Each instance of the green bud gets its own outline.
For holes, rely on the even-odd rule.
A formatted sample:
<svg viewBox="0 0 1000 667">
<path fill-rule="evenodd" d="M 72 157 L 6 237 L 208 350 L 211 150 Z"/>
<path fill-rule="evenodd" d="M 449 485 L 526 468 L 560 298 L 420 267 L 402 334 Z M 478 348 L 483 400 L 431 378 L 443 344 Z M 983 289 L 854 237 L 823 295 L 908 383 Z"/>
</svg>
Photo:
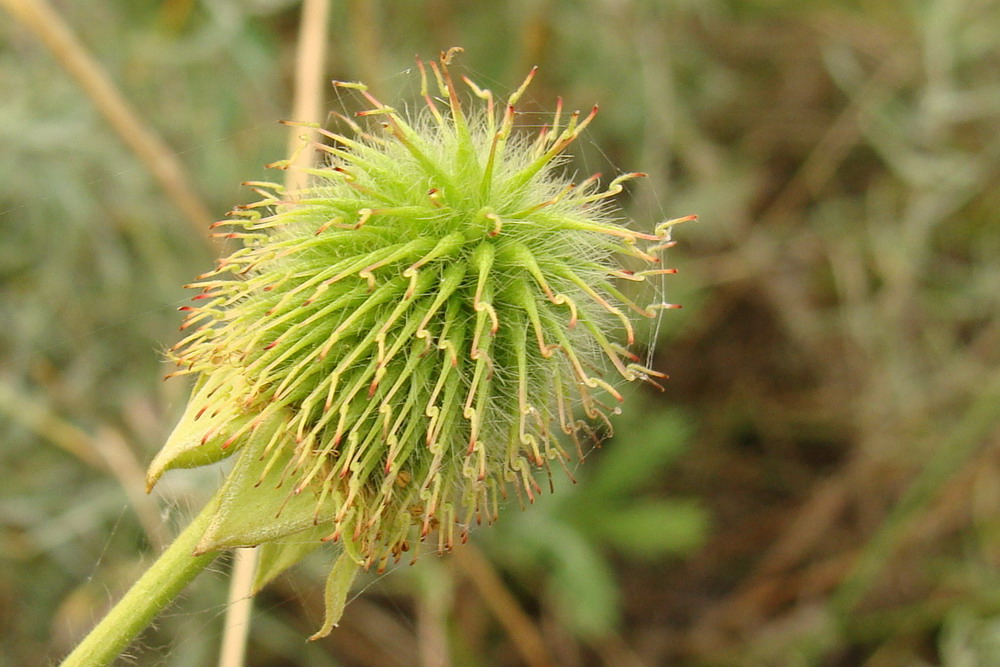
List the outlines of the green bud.
<svg viewBox="0 0 1000 667">
<path fill-rule="evenodd" d="M 446 107 L 429 94 L 426 68 L 418 62 L 427 111 L 409 120 L 373 97 L 362 84 L 336 84 L 361 91 L 372 107 L 358 114 L 376 126 L 366 130 L 349 120 L 349 136 L 315 128 L 327 141 L 316 146 L 328 156 L 301 191 L 287 191 L 278 184 L 252 183 L 262 200 L 236 209 L 223 236 L 242 239 L 244 245 L 191 286 L 200 290 L 182 328 L 193 331 L 170 352 L 180 371 L 198 376 L 187 410 L 149 472 L 150 486 L 168 469 L 210 463 L 235 452 L 242 453 L 226 483 L 218 514 L 198 550 L 262 544 L 295 546 L 268 556 L 285 567 L 303 551 L 301 538 L 342 542 L 346 556 L 361 567 L 382 566 L 424 540 L 448 551 L 475 523 L 492 521 L 509 490 L 528 502 L 540 491 L 535 473 L 571 459 L 563 444 L 594 437 L 592 422 L 607 422 L 607 399 L 622 401 L 614 384 L 657 376 L 632 353 L 634 315 L 653 317 L 658 306 L 642 307 L 629 300 L 615 284 L 673 271 L 657 268 L 674 219 L 645 234 L 626 227 L 609 201 L 635 173 L 620 175 L 602 190 L 596 176 L 574 184 L 557 171 L 562 155 L 596 115 L 564 114 L 559 102 L 551 122 L 532 139 L 515 134 L 515 106 L 535 71 L 498 111 L 491 93 L 468 82 L 477 109 L 465 110 L 448 69 L 451 51 L 429 67 Z M 632 272 L 619 265 L 626 255 L 649 264 L 649 270 Z"/>
</svg>

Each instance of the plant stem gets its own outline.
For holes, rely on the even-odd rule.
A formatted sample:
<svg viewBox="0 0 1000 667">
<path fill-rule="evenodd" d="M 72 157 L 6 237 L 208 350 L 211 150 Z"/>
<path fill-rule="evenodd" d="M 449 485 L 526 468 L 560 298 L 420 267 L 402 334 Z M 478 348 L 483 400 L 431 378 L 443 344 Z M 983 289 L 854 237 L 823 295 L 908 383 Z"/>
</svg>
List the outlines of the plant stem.
<svg viewBox="0 0 1000 667">
<path fill-rule="evenodd" d="M 323 96 L 327 47 L 327 30 L 330 7 L 330 0 L 305 0 L 302 8 L 299 39 L 295 68 L 295 92 L 291 119 L 300 122 L 323 122 Z M 292 168 L 285 173 L 287 191 L 294 191 L 304 187 L 308 182 L 308 175 L 300 169 Z M 314 162 L 315 154 L 311 147 L 299 153 L 295 164 L 301 167 L 310 167 Z M 289 139 L 289 154 L 294 155 L 302 142 L 301 129 L 291 128 Z"/>
<path fill-rule="evenodd" d="M 111 610 L 62 663 L 60 667 L 93 667 L 110 664 L 129 644 L 135 637 L 151 623 L 157 614 L 170 604 L 185 586 L 218 556 L 219 551 L 197 556 L 191 555 L 216 510 L 220 496 L 216 495 Z"/>
<path fill-rule="evenodd" d="M 451 555 L 452 560 L 464 573 L 469 581 L 479 592 L 484 602 L 507 632 L 516 649 L 530 667 L 549 667 L 555 664 L 547 648 L 542 634 L 511 593 L 489 561 L 474 544 L 468 543 L 454 550 Z"/>
<path fill-rule="evenodd" d="M 74 456 L 91 467 L 110 474 L 118 480 L 152 547 L 161 549 L 170 541 L 154 501 L 144 491 L 145 483 L 143 471 L 133 453 L 115 431 L 107 430 L 98 437 L 93 437 L 78 427 L 62 418 L 41 399 L 30 396 L 6 380 L 0 380 L 0 414 L 10 419 Z"/>
<path fill-rule="evenodd" d="M 252 590 L 259 557 L 259 548 L 239 548 L 234 550 L 234 558 L 231 576 L 229 596 L 221 646 L 218 667 L 240 667 L 244 664 L 247 641 L 251 623 L 253 596 Z"/>
</svg>

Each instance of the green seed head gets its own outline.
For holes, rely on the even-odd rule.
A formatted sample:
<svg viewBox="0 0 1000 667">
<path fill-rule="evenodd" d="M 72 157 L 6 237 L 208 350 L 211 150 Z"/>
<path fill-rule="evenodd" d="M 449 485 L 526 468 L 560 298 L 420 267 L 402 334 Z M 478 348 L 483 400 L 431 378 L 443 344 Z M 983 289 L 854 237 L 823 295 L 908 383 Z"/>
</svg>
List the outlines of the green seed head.
<svg viewBox="0 0 1000 667">
<path fill-rule="evenodd" d="M 551 123 L 529 139 L 514 132 L 515 106 L 534 74 L 499 109 L 491 93 L 467 81 L 475 109 L 465 109 L 448 68 L 451 52 L 420 71 L 427 108 L 418 118 L 406 118 L 371 96 L 362 84 L 336 84 L 359 90 L 369 103 L 366 129 L 347 119 L 348 135 L 315 129 L 328 140 L 316 147 L 328 155 L 324 165 L 309 170 L 309 186 L 294 192 L 275 184 L 253 183 L 262 200 L 237 209 L 225 236 L 242 239 L 244 245 L 192 286 L 200 290 L 182 328 L 192 332 L 171 351 L 180 371 L 198 376 L 187 411 L 148 474 L 152 485 L 166 469 L 203 464 L 242 451 L 203 549 L 264 543 L 305 531 L 341 542 L 358 564 L 380 566 L 434 532 L 437 548 L 447 549 L 475 523 L 492 520 L 509 489 L 530 502 L 537 492 L 536 471 L 569 460 L 565 447 L 578 449 L 622 397 L 613 385 L 656 375 L 628 348 L 634 341 L 632 316 L 652 317 L 656 308 L 639 306 L 624 295 L 620 283 L 671 271 L 659 268 L 658 252 L 667 245 L 671 220 L 648 234 L 627 228 L 609 201 L 635 173 L 621 175 L 602 189 L 596 176 L 573 184 L 556 169 L 563 152 L 595 117 L 556 110 Z M 619 265 L 625 255 L 649 266 L 632 272 Z M 439 87 L 444 103 L 428 94 L 428 79 Z"/>
</svg>

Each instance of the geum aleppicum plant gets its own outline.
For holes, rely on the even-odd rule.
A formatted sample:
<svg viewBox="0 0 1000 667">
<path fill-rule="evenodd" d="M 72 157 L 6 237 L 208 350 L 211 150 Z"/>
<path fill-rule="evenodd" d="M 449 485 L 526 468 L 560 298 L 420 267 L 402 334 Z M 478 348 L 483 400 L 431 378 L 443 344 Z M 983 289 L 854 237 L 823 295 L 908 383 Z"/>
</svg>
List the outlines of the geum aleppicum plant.
<svg viewBox="0 0 1000 667">
<path fill-rule="evenodd" d="M 536 473 L 569 461 L 562 434 L 582 453 L 582 440 L 595 439 L 622 397 L 614 384 L 659 376 L 627 348 L 635 342 L 632 315 L 652 318 L 668 304 L 638 305 L 618 285 L 673 271 L 658 267 L 673 224 L 691 217 L 662 222 L 651 234 L 628 229 L 608 200 L 639 173 L 623 174 L 601 189 L 596 175 L 574 184 L 557 169 L 566 150 L 596 115 L 564 114 L 559 101 L 552 119 L 532 139 L 515 132 L 516 106 L 535 70 L 498 110 L 493 95 L 465 78 L 477 108 L 467 112 L 448 68 L 454 49 L 426 68 L 418 60 L 425 111 L 407 119 L 356 83 L 334 84 L 361 92 L 371 107 L 357 114 L 375 125 L 366 129 L 345 117 L 351 136 L 312 127 L 328 142 L 308 144 L 327 155 L 320 167 L 308 168 L 309 185 L 293 192 L 273 183 L 250 183 L 263 199 L 235 209 L 223 235 L 244 244 L 191 286 L 199 291 L 182 327 L 190 333 L 169 352 L 182 373 L 197 377 L 187 409 L 147 474 L 150 488 L 167 470 L 206 464 L 239 454 L 219 494 L 180 539 L 189 561 L 232 547 L 262 546 L 258 587 L 326 541 L 342 548 L 328 581 L 325 635 L 339 618 L 351 581 L 359 568 L 381 567 L 428 540 L 440 552 L 465 539 L 471 525 L 493 521 L 509 490 L 530 502 L 539 491 Z M 436 83 L 443 100 L 431 96 L 427 80 Z M 646 265 L 643 270 L 626 269 L 622 259 Z M 295 169 L 292 159 L 274 166 Z"/>
</svg>

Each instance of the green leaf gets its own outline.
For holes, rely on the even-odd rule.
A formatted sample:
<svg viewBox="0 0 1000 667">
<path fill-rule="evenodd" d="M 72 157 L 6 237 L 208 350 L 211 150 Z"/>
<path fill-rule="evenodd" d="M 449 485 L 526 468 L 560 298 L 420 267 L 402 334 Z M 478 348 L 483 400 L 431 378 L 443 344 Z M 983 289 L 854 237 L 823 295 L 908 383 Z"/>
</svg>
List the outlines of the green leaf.
<svg viewBox="0 0 1000 667">
<path fill-rule="evenodd" d="M 552 564 L 550 597 L 559 614 L 578 635 L 585 637 L 601 637 L 612 631 L 619 621 L 619 591 L 611 566 L 587 539 L 574 530 L 560 526 L 550 534 Z"/>
<path fill-rule="evenodd" d="M 648 483 L 683 452 L 692 430 L 688 419 L 678 411 L 667 411 L 659 412 L 647 410 L 643 416 L 630 419 L 621 419 L 613 439 L 605 445 L 596 462 L 587 495 L 605 497 L 628 494 Z"/>
<path fill-rule="evenodd" d="M 511 521 L 499 523 L 495 530 L 488 531 L 482 536 L 489 541 L 491 554 L 509 571 L 516 573 L 532 586 L 544 575 L 545 595 L 560 619 L 579 636 L 601 637 L 619 623 L 619 593 L 612 569 L 593 542 L 577 528 L 563 521 L 546 514 L 543 504 L 532 511 L 508 516 Z"/>
<path fill-rule="evenodd" d="M 240 448 L 242 441 L 235 441 L 228 447 L 223 446 L 229 436 L 249 421 L 250 417 L 242 414 L 236 414 L 231 410 L 214 411 L 204 407 L 218 399 L 210 397 L 215 386 L 205 383 L 195 387 L 185 411 L 164 445 L 152 461 L 147 472 L 147 490 L 151 489 L 166 471 L 178 468 L 189 468 L 212 464 L 230 456 Z M 204 437 L 211 432 L 213 437 Z M 224 388 L 217 391 L 224 392 Z"/>
<path fill-rule="evenodd" d="M 691 501 L 664 500 L 645 501 L 594 516 L 589 528 L 596 534 L 622 552 L 639 557 L 654 557 L 669 553 L 687 553 L 701 545 L 708 528 L 709 520 L 706 510 Z"/>
<path fill-rule="evenodd" d="M 327 579 L 325 590 L 325 617 L 323 626 L 308 639 L 315 640 L 329 635 L 333 628 L 337 626 L 345 608 L 351 586 L 360 568 L 360 564 L 344 551 L 338 557 L 333 566 Z"/>
<path fill-rule="evenodd" d="M 283 424 L 284 416 L 279 413 L 263 424 L 249 439 L 223 487 L 220 506 L 197 548 L 196 553 L 203 553 L 217 549 L 252 546 L 274 541 L 296 533 L 312 529 L 320 523 L 331 521 L 340 505 L 336 498 L 327 500 L 319 508 L 313 491 L 309 490 L 297 495 L 293 493 L 292 485 L 285 482 L 283 471 L 294 454 L 277 447 L 273 453 L 264 456 L 263 451 L 275 430 Z"/>
<path fill-rule="evenodd" d="M 283 572 L 297 563 L 324 544 L 321 539 L 330 534 L 332 528 L 327 525 L 320 525 L 311 530 L 303 531 L 292 536 L 287 540 L 268 542 L 259 546 L 260 551 L 258 565 L 252 590 L 254 595 Z"/>
</svg>

